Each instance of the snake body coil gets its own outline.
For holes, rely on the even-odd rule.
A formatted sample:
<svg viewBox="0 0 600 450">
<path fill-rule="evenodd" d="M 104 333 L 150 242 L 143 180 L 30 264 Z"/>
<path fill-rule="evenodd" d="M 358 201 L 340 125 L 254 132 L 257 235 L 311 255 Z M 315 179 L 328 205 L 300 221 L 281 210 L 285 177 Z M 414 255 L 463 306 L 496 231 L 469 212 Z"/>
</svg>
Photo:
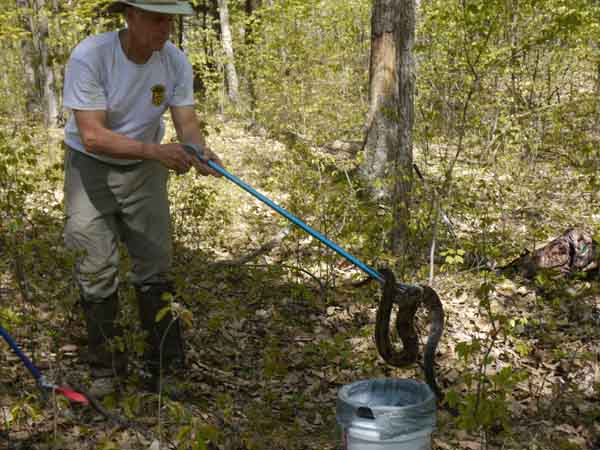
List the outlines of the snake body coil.
<svg viewBox="0 0 600 450">
<path fill-rule="evenodd" d="M 431 313 L 431 331 L 426 343 L 423 360 L 426 382 L 432 388 L 438 399 L 442 399 L 443 395 L 435 380 L 435 373 L 434 360 L 437 347 L 442 335 L 444 322 L 444 313 L 442 304 L 436 292 L 428 286 L 409 286 L 401 289 L 396 282 L 393 272 L 388 269 L 382 269 L 381 272 L 385 280 L 382 298 L 377 311 L 375 330 L 375 340 L 378 351 L 382 358 L 389 364 L 396 367 L 405 367 L 417 361 L 418 357 L 418 337 L 415 327 L 415 314 L 421 305 L 425 306 Z M 390 338 L 390 321 L 392 309 L 395 303 L 398 308 L 395 325 L 399 337 L 403 345 L 402 351 L 395 350 Z"/>
</svg>

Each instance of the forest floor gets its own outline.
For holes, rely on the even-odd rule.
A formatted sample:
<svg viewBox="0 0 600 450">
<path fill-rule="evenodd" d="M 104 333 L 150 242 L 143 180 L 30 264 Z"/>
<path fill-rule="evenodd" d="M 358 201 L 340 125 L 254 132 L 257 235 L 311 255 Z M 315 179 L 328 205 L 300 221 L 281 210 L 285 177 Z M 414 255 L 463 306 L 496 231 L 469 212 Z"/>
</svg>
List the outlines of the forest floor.
<svg viewBox="0 0 600 450">
<path fill-rule="evenodd" d="M 175 275 L 185 327 L 187 366 L 185 380 L 189 395 L 178 403 L 143 391 L 135 375 L 140 357 L 132 355 L 132 374 L 121 395 L 106 399 L 103 406 L 131 421 L 129 425 L 114 423 L 90 407 L 73 404 L 59 397 L 42 398 L 33 380 L 8 347 L 0 344 L 0 449 L 214 449 L 233 450 L 250 449 L 293 450 L 342 449 L 342 440 L 336 422 L 336 401 L 339 388 L 355 381 L 385 377 L 424 379 L 419 365 L 402 369 L 390 367 L 378 356 L 373 336 L 379 293 L 376 283 L 357 286 L 356 280 L 365 279 L 355 267 L 320 246 L 307 244 L 310 239 L 227 180 L 184 175 L 171 180 L 175 242 Z M 581 278 L 559 279 L 540 284 L 517 276 L 500 278 L 491 272 L 449 263 L 435 276 L 434 287 L 445 305 L 446 325 L 436 358 L 438 382 L 443 390 L 458 398 L 461 413 L 456 417 L 440 407 L 433 437 L 433 450 L 527 449 L 548 450 L 598 450 L 600 446 L 600 286 L 597 280 Z M 68 268 L 62 266 L 60 231 L 61 181 L 59 176 L 46 187 L 52 201 L 45 194 L 31 200 L 37 213 L 28 220 L 33 230 L 22 235 L 32 244 L 15 264 L 8 233 L 0 243 L 0 319 L 48 378 L 61 382 L 74 379 L 85 383 L 85 366 L 79 361 L 85 350 L 84 330 Z M 237 125 L 211 124 L 209 142 L 231 172 L 279 203 L 289 201 L 292 180 L 281 179 L 286 159 L 286 146 Z M 122 284 L 123 320 L 132 348 L 141 341 L 135 313 L 133 290 L 124 276 Z M 242 260 L 283 232 L 288 233 L 271 249 Z M 326 224 L 316 215 L 304 219 L 310 223 Z M 564 231 L 562 222 L 553 230 L 556 236 Z M 583 223 L 590 217 L 580 216 L 572 223 Z M 428 330 L 421 329 L 420 342 L 424 342 Z"/>
</svg>

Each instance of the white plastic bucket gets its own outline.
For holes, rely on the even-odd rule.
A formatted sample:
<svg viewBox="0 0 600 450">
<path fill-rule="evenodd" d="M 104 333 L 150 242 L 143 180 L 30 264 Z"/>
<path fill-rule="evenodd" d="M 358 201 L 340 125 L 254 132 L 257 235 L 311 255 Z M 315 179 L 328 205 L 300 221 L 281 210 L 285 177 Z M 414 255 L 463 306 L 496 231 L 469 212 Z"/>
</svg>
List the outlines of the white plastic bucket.
<svg viewBox="0 0 600 450">
<path fill-rule="evenodd" d="M 377 379 L 358 382 L 342 387 L 338 393 L 337 420 L 341 427 L 344 450 L 431 450 L 431 435 L 435 428 L 436 418 L 436 397 L 427 385 L 414 380 Z"/>
</svg>

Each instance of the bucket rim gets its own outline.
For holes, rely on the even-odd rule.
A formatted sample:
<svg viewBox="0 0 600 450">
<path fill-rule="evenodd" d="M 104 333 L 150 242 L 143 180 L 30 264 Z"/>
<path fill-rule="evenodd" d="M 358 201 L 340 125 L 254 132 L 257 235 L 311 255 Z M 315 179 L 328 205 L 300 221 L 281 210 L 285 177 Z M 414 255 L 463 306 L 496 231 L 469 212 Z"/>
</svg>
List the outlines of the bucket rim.
<svg viewBox="0 0 600 450">
<path fill-rule="evenodd" d="M 399 414 L 410 414 L 414 412 L 420 415 L 427 413 L 435 414 L 437 407 L 437 399 L 434 393 L 426 383 L 412 379 L 384 378 L 375 378 L 373 379 L 361 380 L 342 386 L 338 392 L 338 413 L 341 413 L 340 407 L 349 409 L 355 412 L 351 415 L 356 419 L 356 411 L 363 408 L 369 409 L 373 413 L 373 418 L 368 418 L 362 417 L 358 420 L 375 420 L 379 417 L 393 416 Z M 352 397 L 352 394 L 361 390 L 364 385 L 381 384 L 400 390 L 409 391 L 419 397 L 417 402 L 404 405 L 379 405 L 375 404 L 371 401 L 358 401 Z"/>
<path fill-rule="evenodd" d="M 421 403 L 425 403 L 436 399 L 435 394 L 427 384 L 421 381 L 413 379 L 391 378 L 372 378 L 374 379 L 359 380 L 345 385 L 340 388 L 338 392 L 338 398 L 343 401 L 350 403 L 357 407 L 362 406 L 367 406 L 367 402 L 350 402 L 350 391 L 366 384 L 379 383 L 385 383 L 395 385 L 401 385 L 404 387 L 411 385 L 421 390 L 424 395 L 424 397 Z M 381 408 L 382 411 L 387 408 L 393 409 L 402 408 L 406 406 L 391 406 L 381 405 L 376 408 Z M 407 408 L 414 405 L 407 405 Z"/>
</svg>

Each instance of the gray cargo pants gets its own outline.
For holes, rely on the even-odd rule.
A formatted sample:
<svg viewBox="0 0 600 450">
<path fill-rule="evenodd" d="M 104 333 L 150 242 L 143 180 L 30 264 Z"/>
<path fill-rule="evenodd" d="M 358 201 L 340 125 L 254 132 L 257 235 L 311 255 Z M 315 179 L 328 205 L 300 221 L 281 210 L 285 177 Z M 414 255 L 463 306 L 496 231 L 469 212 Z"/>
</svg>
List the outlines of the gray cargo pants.
<svg viewBox="0 0 600 450">
<path fill-rule="evenodd" d="M 64 236 L 67 247 L 78 252 L 75 277 L 84 299 L 93 302 L 101 301 L 115 292 L 118 285 L 119 254 L 118 249 L 119 239 L 126 245 L 132 263 L 131 280 L 136 285 L 157 282 L 165 279 L 172 262 L 171 224 L 167 188 L 168 170 L 157 161 L 144 161 L 128 167 L 108 164 L 66 147 L 65 152 L 65 181 L 64 185 L 66 222 Z"/>
</svg>

